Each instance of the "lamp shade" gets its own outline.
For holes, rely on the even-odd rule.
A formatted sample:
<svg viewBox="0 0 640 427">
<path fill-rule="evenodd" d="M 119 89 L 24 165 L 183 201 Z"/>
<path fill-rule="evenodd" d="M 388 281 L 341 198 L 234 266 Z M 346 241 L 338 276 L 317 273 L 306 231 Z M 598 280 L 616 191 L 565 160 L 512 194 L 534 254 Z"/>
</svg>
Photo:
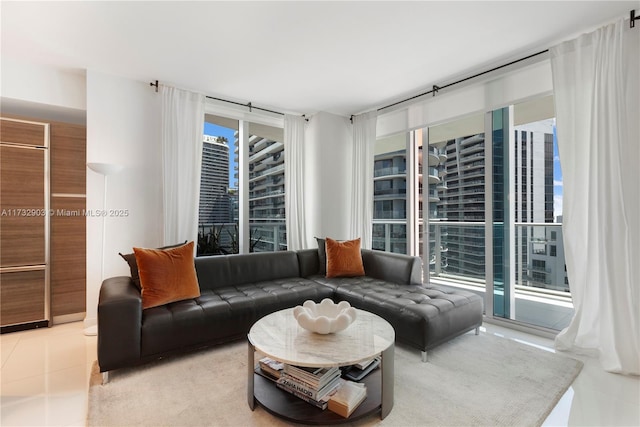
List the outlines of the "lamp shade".
<svg viewBox="0 0 640 427">
<path fill-rule="evenodd" d="M 87 163 L 87 166 L 93 171 L 106 176 L 114 174 L 122 170 L 123 169 L 123 165 L 107 163 Z"/>
</svg>

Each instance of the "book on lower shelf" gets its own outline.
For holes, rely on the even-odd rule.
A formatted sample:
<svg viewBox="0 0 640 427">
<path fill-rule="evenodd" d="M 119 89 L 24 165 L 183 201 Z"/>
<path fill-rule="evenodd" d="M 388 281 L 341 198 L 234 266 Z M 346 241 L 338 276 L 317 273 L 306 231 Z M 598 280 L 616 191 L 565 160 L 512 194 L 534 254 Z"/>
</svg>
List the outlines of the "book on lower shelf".
<svg viewBox="0 0 640 427">
<path fill-rule="evenodd" d="M 366 387 L 364 384 L 346 380 L 342 380 L 343 382 L 339 389 L 330 397 L 327 408 L 331 411 L 347 419 L 359 405 L 363 402 L 367 395 Z"/>
<path fill-rule="evenodd" d="M 276 380 L 280 377 L 284 367 L 284 363 L 275 360 L 268 357 L 264 357 L 259 360 L 259 364 L 260 370 L 270 376 Z"/>
<path fill-rule="evenodd" d="M 283 372 L 280 378 L 276 381 L 278 385 L 297 392 L 311 399 L 319 401 L 337 389 L 341 384 L 341 379 L 339 374 L 326 384 L 319 388 L 310 385 L 293 376 Z"/>
<path fill-rule="evenodd" d="M 290 388 L 283 384 L 276 382 L 276 386 L 282 390 L 287 392 L 322 410 L 327 409 L 328 405 L 329 395 L 322 399 L 318 400 L 314 399 L 303 393 L 294 389 Z"/>
</svg>

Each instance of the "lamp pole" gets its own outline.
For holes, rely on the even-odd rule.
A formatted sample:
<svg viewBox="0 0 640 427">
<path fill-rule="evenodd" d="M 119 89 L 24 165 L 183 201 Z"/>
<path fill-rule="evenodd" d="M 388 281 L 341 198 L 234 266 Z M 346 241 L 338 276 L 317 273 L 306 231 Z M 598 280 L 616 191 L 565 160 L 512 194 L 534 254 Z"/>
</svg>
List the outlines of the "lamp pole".
<svg viewBox="0 0 640 427">
<path fill-rule="evenodd" d="M 122 165 L 106 163 L 87 163 L 88 168 L 97 173 L 103 175 L 103 200 L 101 216 L 102 218 L 102 230 L 101 251 L 100 255 L 101 259 L 101 264 L 100 281 L 104 281 L 104 275 L 105 259 L 104 255 L 106 246 L 106 224 L 107 202 L 107 180 L 108 176 L 118 173 L 123 167 Z M 84 330 L 84 334 L 88 336 L 97 335 L 97 325 L 89 326 Z"/>
</svg>

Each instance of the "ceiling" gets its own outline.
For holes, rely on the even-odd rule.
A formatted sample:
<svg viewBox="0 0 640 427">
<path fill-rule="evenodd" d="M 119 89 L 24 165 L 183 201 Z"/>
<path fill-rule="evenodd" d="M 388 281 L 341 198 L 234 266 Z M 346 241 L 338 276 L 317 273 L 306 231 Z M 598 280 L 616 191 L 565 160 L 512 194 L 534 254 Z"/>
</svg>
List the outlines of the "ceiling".
<svg viewBox="0 0 640 427">
<path fill-rule="evenodd" d="M 539 51 L 622 17 L 628 17 L 630 9 L 640 9 L 640 1 L 409 1 L 318 1 L 251 2 L 189 1 L 142 1 L 10 2 L 2 0 L 1 5 L 1 48 L 3 57 L 80 71 L 92 70 L 148 82 L 153 80 L 214 96 L 289 113 L 310 114 L 320 111 L 349 115 L 377 108 L 429 89 Z"/>
</svg>

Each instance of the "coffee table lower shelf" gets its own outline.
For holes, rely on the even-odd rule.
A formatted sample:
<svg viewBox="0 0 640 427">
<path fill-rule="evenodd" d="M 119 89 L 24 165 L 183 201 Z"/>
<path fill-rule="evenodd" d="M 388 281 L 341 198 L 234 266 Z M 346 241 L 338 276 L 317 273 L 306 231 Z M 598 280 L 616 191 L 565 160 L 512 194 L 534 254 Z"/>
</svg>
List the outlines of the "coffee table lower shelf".
<svg viewBox="0 0 640 427">
<path fill-rule="evenodd" d="M 375 414 L 381 411 L 381 370 L 377 369 L 364 378 L 361 382 L 365 384 L 367 389 L 367 397 L 349 417 L 345 418 L 327 409 L 323 410 L 315 407 L 299 398 L 276 387 L 275 383 L 259 374 L 254 372 L 254 388 L 253 393 L 255 401 L 272 414 L 288 421 L 297 423 L 313 425 L 336 424 L 346 423 Z"/>
</svg>

